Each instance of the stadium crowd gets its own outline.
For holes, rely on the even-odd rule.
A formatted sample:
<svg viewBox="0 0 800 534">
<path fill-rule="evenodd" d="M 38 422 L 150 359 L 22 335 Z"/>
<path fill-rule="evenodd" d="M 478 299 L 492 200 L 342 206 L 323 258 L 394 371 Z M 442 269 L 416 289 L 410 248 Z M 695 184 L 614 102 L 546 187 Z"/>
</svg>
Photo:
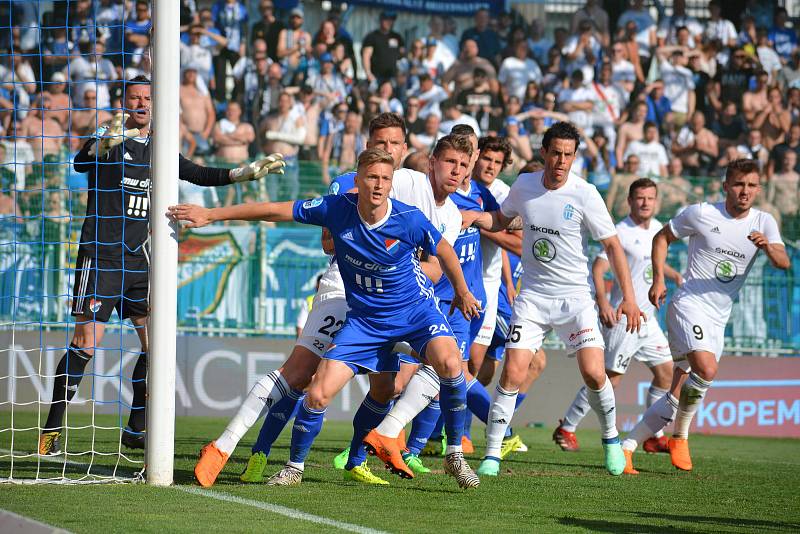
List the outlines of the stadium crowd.
<svg viewBox="0 0 800 534">
<path fill-rule="evenodd" d="M 310 27 L 301 3 L 234 0 L 181 0 L 181 137 L 185 156 L 237 165 L 257 155 L 279 152 L 287 156 L 286 176 L 266 183 L 270 199 L 295 198 L 301 190 L 299 161 L 319 161 L 322 183 L 353 167 L 365 145 L 367 124 L 376 114 L 387 111 L 402 113 L 409 125 L 408 149 L 425 154 L 456 124 L 470 124 L 479 134 L 505 136 L 513 148 L 513 174 L 537 156 L 545 130 L 556 120 L 569 120 L 580 128 L 584 141 L 573 169 L 599 188 L 615 218 L 626 215 L 625 191 L 636 177 L 651 177 L 662 188 L 662 211 L 668 214 L 693 201 L 722 198 L 720 174 L 729 161 L 742 157 L 756 159 L 768 184 L 757 206 L 777 217 L 786 239 L 799 239 L 798 192 L 800 165 L 800 51 L 797 33 L 783 8 L 751 0 L 738 21 L 721 18 L 721 0 L 710 0 L 703 19 L 688 15 L 684 0 L 655 8 L 636 0 L 614 22 L 598 0 L 589 0 L 572 14 L 568 24 L 549 31 L 540 19 L 527 20 L 515 11 L 494 15 L 479 9 L 462 32 L 453 18 L 431 15 L 425 37 L 407 40 L 393 29 L 398 14 L 382 11 L 377 24 L 354 37 L 347 31 L 341 13 L 332 9 L 317 27 Z M 14 197 L 10 190 L 63 189 L 65 166 L 84 141 L 121 106 L 122 80 L 150 72 L 151 12 L 147 0 L 77 0 L 54 3 L 54 10 L 39 14 L 33 2 L 0 2 L 0 16 L 13 19 L 13 30 L 0 34 L 0 160 L 3 178 L 0 190 L 0 214 L 31 214 L 64 209 L 59 196 Z M 225 204 L 257 197 L 258 192 L 242 187 L 212 201 Z M 70 189 L 86 188 L 86 177 L 69 169 L 66 180 Z M 192 184 L 181 184 L 183 196 L 197 202 Z"/>
</svg>

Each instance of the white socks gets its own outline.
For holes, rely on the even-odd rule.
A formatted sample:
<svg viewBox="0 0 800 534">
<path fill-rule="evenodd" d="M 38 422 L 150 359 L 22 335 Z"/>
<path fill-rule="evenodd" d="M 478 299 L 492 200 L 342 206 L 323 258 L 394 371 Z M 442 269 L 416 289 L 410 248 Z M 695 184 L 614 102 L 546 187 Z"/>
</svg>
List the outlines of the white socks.
<svg viewBox="0 0 800 534">
<path fill-rule="evenodd" d="M 561 427 L 564 430 L 570 432 L 574 432 L 584 417 L 589 411 L 590 407 L 587 395 L 587 386 L 582 386 L 577 393 L 575 398 L 565 414 Z"/>
<path fill-rule="evenodd" d="M 432 367 L 425 365 L 420 367 L 408 384 L 404 392 L 375 430 L 381 435 L 393 438 L 398 437 L 402 429 L 435 398 L 439 394 L 440 386 L 439 379 Z"/>
<path fill-rule="evenodd" d="M 515 410 L 516 402 L 519 390 L 509 391 L 504 390 L 498 383 L 495 397 L 490 408 L 486 431 L 487 441 L 486 457 L 490 457 L 500 460 L 502 443 Z"/>
<path fill-rule="evenodd" d="M 693 372 L 690 372 L 688 378 L 682 387 L 680 394 L 679 405 L 675 419 L 675 425 L 673 435 L 676 438 L 687 438 L 690 424 L 707 390 L 713 382 L 704 380 Z"/>
<path fill-rule="evenodd" d="M 587 386 L 586 391 L 589 404 L 596 413 L 598 417 L 601 427 L 602 439 L 610 439 L 618 436 L 618 432 L 616 426 L 616 412 L 614 391 L 609 379 L 606 376 L 603 386 L 598 390 L 593 390 Z"/>
<path fill-rule="evenodd" d="M 676 411 L 678 408 L 678 401 L 671 393 L 667 392 L 646 410 L 641 419 L 630 433 L 626 437 L 623 443 L 623 449 L 633 451 L 642 443 L 658 432 L 661 432 L 663 428 L 674 420 Z"/>
<path fill-rule="evenodd" d="M 275 370 L 260 379 L 253 387 L 239 409 L 237 413 L 231 420 L 222 434 L 215 442 L 217 448 L 224 453 L 231 455 L 239 441 L 261 416 L 268 412 L 270 408 L 288 394 L 290 390 L 288 383 L 281 375 L 279 370 Z"/>
<path fill-rule="evenodd" d="M 648 390 L 646 400 L 646 408 L 649 408 L 656 402 L 669 392 L 667 390 L 661 389 L 656 387 L 651 384 Z M 664 435 L 663 430 L 659 430 L 654 433 L 654 437 L 659 438 Z"/>
</svg>

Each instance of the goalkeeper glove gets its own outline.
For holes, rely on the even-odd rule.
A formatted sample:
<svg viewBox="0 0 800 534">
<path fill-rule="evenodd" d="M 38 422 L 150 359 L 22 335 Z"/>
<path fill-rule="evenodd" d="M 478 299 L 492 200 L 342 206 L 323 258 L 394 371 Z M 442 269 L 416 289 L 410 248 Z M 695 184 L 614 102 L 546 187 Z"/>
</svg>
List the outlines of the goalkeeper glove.
<svg viewBox="0 0 800 534">
<path fill-rule="evenodd" d="M 273 153 L 265 158 L 252 162 L 246 166 L 237 168 L 230 171 L 229 177 L 233 183 L 258 180 L 269 174 L 276 174 L 280 175 L 284 174 L 284 170 L 286 163 L 283 159 L 283 155 L 279 153 Z"/>
<path fill-rule="evenodd" d="M 100 138 L 90 147 L 88 154 L 91 156 L 103 157 L 113 148 L 123 142 L 125 138 L 137 137 L 141 131 L 136 128 L 124 130 L 124 125 L 130 115 L 126 113 L 119 113 L 114 116 L 110 125 Z"/>
</svg>

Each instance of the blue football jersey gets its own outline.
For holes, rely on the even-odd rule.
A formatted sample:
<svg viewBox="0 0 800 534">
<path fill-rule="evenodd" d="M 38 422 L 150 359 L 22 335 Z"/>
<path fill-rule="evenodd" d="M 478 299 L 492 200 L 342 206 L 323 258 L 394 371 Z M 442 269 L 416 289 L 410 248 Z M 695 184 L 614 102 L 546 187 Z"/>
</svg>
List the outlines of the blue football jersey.
<svg viewBox="0 0 800 534">
<path fill-rule="evenodd" d="M 352 171 L 337 176 L 330 184 L 328 190 L 328 195 L 337 195 L 346 193 L 355 187 L 355 180 L 356 172 Z"/>
<path fill-rule="evenodd" d="M 453 246 L 458 256 L 465 279 L 472 294 L 484 305 L 486 301 L 482 270 L 482 256 L 480 244 L 480 232 L 478 228 L 470 227 L 461 230 Z M 460 210 L 469 211 L 492 211 L 499 210 L 499 205 L 494 197 L 488 189 L 475 181 L 470 181 L 470 190 L 466 192 L 458 190 L 449 196 Z M 436 296 L 442 300 L 448 301 L 453 299 L 453 289 L 447 277 L 443 276 L 435 287 Z"/>
<path fill-rule="evenodd" d="M 433 297 L 433 286 L 421 269 L 416 252 L 419 247 L 429 254 L 435 255 L 437 246 L 442 236 L 418 209 L 395 200 L 390 200 L 390 209 L 385 219 L 374 225 L 368 225 L 362 221 L 357 209 L 357 194 L 349 193 L 342 195 L 332 195 L 294 203 L 293 216 L 297 222 L 327 227 L 331 232 L 334 242 L 337 260 L 344 284 L 347 302 L 353 312 L 374 317 L 396 314 L 399 310 Z"/>
<path fill-rule="evenodd" d="M 501 277 L 501 283 L 499 291 L 498 306 L 498 315 L 501 315 L 510 318 L 512 311 L 512 306 L 508 298 L 508 292 L 506 283 L 504 277 Z M 515 289 L 518 293 L 520 278 L 523 272 L 523 267 L 519 257 L 513 253 L 507 252 L 510 265 L 511 274 Z"/>
</svg>

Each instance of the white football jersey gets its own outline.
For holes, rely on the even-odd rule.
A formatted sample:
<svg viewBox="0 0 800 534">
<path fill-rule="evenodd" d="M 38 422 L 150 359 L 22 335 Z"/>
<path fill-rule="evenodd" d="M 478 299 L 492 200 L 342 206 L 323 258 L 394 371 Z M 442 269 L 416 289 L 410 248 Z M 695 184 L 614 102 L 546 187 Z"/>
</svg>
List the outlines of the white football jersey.
<svg viewBox="0 0 800 534">
<path fill-rule="evenodd" d="M 422 173 L 404 168 L 395 171 L 393 175 L 393 183 L 390 197 L 417 208 L 423 213 L 450 244 L 454 244 L 461 230 L 462 218 L 460 212 L 455 204 L 448 196 L 442 206 L 437 206 L 429 177 Z"/>
<path fill-rule="evenodd" d="M 652 248 L 652 239 L 662 227 L 662 223 L 652 218 L 647 229 L 635 224 L 631 217 L 626 217 L 616 225 L 617 234 L 625 253 L 631 276 L 637 304 L 640 310 L 644 312 L 648 319 L 655 316 L 655 307 L 649 302 L 648 293 L 652 283 L 653 275 L 651 254 Z M 616 309 L 622 301 L 622 294 L 620 286 L 615 279 L 609 302 Z M 603 251 L 598 256 L 608 261 L 607 254 Z"/>
<path fill-rule="evenodd" d="M 616 235 L 616 229 L 603 201 L 596 188 L 571 172 L 565 184 L 557 190 L 547 190 L 542 183 L 543 171 L 521 174 L 511 188 L 509 194 L 501 207 L 502 213 L 508 217 L 522 216 L 523 225 L 522 261 L 524 270 L 522 277 L 522 289 L 544 296 L 560 298 L 591 294 L 587 250 L 588 236 L 596 240 L 602 240 Z"/>
<path fill-rule="evenodd" d="M 448 242 L 453 245 L 460 231 L 462 220 L 460 212 L 453 201 L 448 197 L 442 206 L 437 206 L 433 194 L 432 186 L 428 177 L 422 173 L 408 169 L 400 169 L 393 172 L 393 183 L 390 197 L 415 207 L 425 214 Z M 321 300 L 333 298 L 345 298 L 344 286 L 337 263 L 334 259 L 321 278 L 317 297 Z"/>
<path fill-rule="evenodd" d="M 689 238 L 687 265 L 683 284 L 674 294 L 673 301 L 690 301 L 704 309 L 721 324 L 727 323 L 732 307 L 759 250 L 747 237 L 751 232 L 756 231 L 764 234 L 770 244 L 783 244 L 776 221 L 770 214 L 751 207 L 746 217 L 739 219 L 731 217 L 726 210 L 724 203 L 704 203 L 690 205 L 669 222 L 670 229 L 677 238 Z"/>
<path fill-rule="evenodd" d="M 502 274 L 502 252 L 500 247 L 488 238 L 482 236 L 480 240 L 483 260 L 483 278 L 485 287 L 489 287 L 493 285 L 499 285 Z M 487 188 L 494 197 L 498 204 L 501 205 L 507 197 L 510 190 L 509 186 L 499 179 L 495 179 Z"/>
</svg>

